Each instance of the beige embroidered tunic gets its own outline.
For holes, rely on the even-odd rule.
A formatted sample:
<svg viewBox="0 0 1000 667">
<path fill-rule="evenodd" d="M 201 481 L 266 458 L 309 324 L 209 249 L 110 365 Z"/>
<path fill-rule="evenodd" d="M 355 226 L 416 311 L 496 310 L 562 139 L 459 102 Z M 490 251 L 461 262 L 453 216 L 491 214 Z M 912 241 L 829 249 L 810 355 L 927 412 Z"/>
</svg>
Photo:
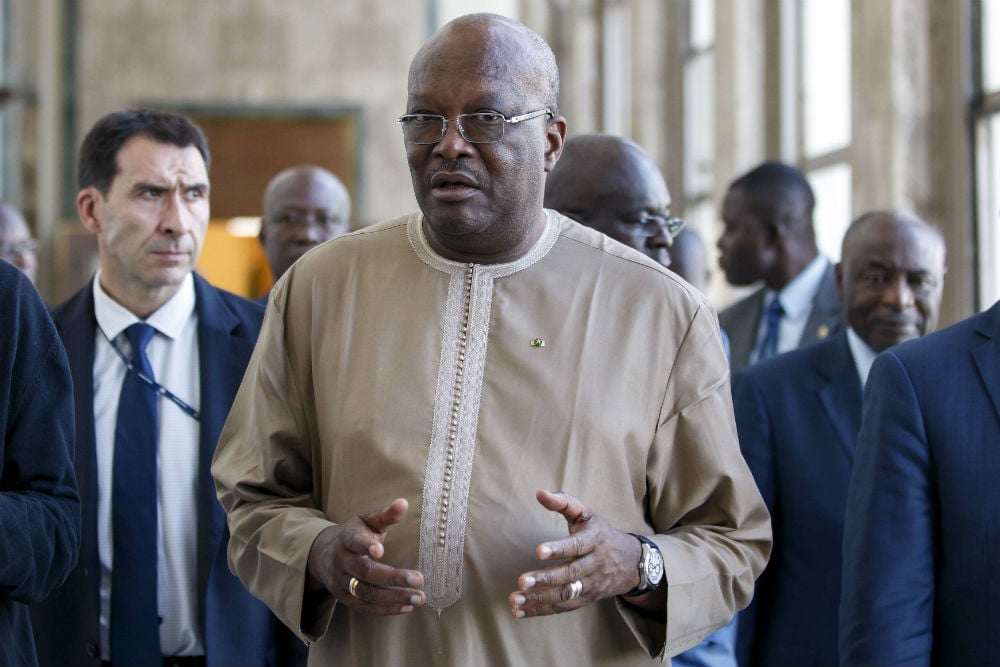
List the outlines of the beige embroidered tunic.
<svg viewBox="0 0 1000 667">
<path fill-rule="evenodd" d="M 747 604 L 770 547 L 769 517 L 738 449 L 725 359 L 715 314 L 692 288 L 645 257 L 553 212 L 547 212 L 546 230 L 526 256 L 507 264 L 461 264 L 436 256 L 423 237 L 420 213 L 394 219 L 330 241 L 304 256 L 274 288 L 257 347 L 219 443 L 213 470 L 230 525 L 229 562 L 244 584 L 310 645 L 310 665 L 638 665 L 654 663 L 694 645 Z M 668 596 L 665 623 L 645 616 L 620 599 L 604 600 L 570 613 L 523 620 L 512 619 L 508 598 L 520 573 L 544 565 L 533 557 L 537 543 L 566 536 L 566 522 L 534 500 L 537 488 L 567 491 L 619 529 L 653 535 L 664 556 Z M 386 505 L 398 496 L 409 499 L 410 511 L 386 536 L 384 563 L 423 571 L 428 603 L 410 614 L 384 618 L 357 613 L 329 599 L 309 627 L 301 627 L 305 567 L 312 540 L 327 526 Z"/>
</svg>

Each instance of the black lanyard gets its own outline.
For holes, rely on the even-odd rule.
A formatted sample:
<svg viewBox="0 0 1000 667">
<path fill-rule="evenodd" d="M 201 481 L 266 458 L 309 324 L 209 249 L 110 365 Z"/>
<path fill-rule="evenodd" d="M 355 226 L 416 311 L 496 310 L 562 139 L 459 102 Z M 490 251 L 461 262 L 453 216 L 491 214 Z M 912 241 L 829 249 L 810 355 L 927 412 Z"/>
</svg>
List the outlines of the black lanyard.
<svg viewBox="0 0 1000 667">
<path fill-rule="evenodd" d="M 98 327 L 118 356 L 125 365 L 128 372 L 134 373 L 137 377 L 155 390 L 160 395 L 170 400 L 186 414 L 196 421 L 200 421 L 200 413 L 165 387 L 161 385 L 152 378 L 148 377 L 131 363 L 116 343 L 104 333 L 103 329 Z"/>
</svg>

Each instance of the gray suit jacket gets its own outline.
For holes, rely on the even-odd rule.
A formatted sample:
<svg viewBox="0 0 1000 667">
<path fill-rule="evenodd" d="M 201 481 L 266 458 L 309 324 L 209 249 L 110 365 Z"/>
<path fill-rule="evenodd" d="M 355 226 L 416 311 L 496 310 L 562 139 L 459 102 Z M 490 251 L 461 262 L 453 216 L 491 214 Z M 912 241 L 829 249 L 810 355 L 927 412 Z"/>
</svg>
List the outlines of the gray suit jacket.
<svg viewBox="0 0 1000 667">
<path fill-rule="evenodd" d="M 731 369 L 734 373 L 747 365 L 754 343 L 763 308 L 765 288 L 761 288 L 723 311 L 719 315 L 720 325 L 729 336 L 731 348 Z M 812 308 L 799 346 L 819 341 L 838 331 L 843 327 L 842 304 L 837 294 L 835 272 L 832 264 L 828 264 L 812 303 Z"/>
</svg>

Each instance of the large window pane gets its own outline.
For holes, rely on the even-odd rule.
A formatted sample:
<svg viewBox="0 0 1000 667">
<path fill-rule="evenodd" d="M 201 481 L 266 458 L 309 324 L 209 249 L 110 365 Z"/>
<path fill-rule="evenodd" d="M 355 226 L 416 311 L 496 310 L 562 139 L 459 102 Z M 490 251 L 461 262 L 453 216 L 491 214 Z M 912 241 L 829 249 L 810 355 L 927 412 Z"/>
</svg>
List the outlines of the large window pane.
<svg viewBox="0 0 1000 667">
<path fill-rule="evenodd" d="M 684 71 L 684 89 L 685 147 L 684 153 L 685 183 L 685 195 L 689 198 L 694 198 L 711 192 L 713 187 L 714 139 L 714 61 L 712 52 L 706 52 L 691 58 L 686 65 Z"/>
<path fill-rule="evenodd" d="M 839 261 L 843 235 L 851 221 L 852 199 L 851 168 L 847 165 L 842 163 L 828 167 L 811 171 L 806 175 L 814 192 L 816 203 L 814 214 L 814 225 L 819 251 L 834 261 Z"/>
<path fill-rule="evenodd" d="M 1000 243 L 1000 200 L 1000 114 L 994 114 L 987 119 L 985 126 L 985 140 L 980 143 L 979 165 L 980 189 L 978 220 L 978 249 L 980 301 L 979 306 L 986 307 L 1000 299 Z"/>
<path fill-rule="evenodd" d="M 981 4 L 981 33 L 983 49 L 982 58 L 982 70 L 984 92 L 988 93 L 1000 91 L 1000 41 L 1000 0 L 984 0 Z"/>
<path fill-rule="evenodd" d="M 804 113 L 803 123 L 805 157 L 810 158 L 845 147 L 851 141 L 850 38 L 850 0 L 802 0 L 802 78 Z"/>
<path fill-rule="evenodd" d="M 714 185 L 715 119 L 714 101 L 715 69 L 714 56 L 715 34 L 715 0 L 689 0 L 685 5 L 686 15 L 686 44 L 683 68 L 683 91 L 684 143 L 683 158 L 685 210 L 710 196 Z"/>
<path fill-rule="evenodd" d="M 689 45 L 692 50 L 699 51 L 711 48 L 715 41 L 715 0 L 695 0 L 689 3 L 690 21 Z"/>
</svg>

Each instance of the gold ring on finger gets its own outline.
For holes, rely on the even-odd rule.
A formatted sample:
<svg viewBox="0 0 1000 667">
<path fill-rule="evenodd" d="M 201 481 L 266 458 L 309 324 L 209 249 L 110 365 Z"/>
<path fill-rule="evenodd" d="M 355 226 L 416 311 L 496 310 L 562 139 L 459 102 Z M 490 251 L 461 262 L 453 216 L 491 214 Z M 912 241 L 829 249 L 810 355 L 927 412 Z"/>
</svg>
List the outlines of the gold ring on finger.
<svg viewBox="0 0 1000 667">
<path fill-rule="evenodd" d="M 348 590 L 351 596 L 357 597 L 357 589 L 360 582 L 357 578 L 352 576 L 349 581 Z"/>
</svg>

